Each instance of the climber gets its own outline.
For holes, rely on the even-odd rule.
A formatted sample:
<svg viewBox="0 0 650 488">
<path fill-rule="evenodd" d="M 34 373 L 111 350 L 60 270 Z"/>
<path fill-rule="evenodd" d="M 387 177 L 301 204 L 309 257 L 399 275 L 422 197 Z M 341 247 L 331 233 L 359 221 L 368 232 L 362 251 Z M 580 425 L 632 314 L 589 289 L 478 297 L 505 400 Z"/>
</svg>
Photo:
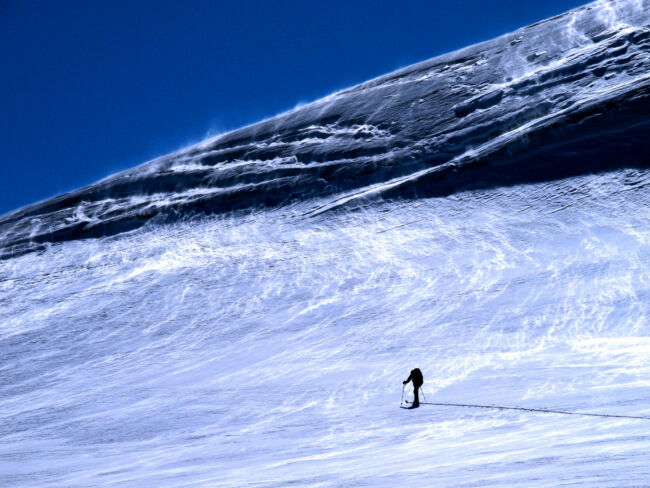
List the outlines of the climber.
<svg viewBox="0 0 650 488">
<path fill-rule="evenodd" d="M 411 371 L 409 376 L 407 380 L 403 381 L 403 385 L 405 385 L 410 381 L 412 381 L 414 389 L 414 399 L 412 404 L 413 408 L 419 406 L 419 390 L 423 383 L 423 377 L 422 373 L 419 368 L 416 368 Z"/>
</svg>

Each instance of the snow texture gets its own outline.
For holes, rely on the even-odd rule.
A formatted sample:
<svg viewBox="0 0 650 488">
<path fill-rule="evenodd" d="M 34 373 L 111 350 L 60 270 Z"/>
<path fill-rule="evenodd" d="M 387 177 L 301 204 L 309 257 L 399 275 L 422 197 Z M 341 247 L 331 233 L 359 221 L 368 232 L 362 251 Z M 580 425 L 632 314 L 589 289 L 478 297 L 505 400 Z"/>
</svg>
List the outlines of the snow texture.
<svg viewBox="0 0 650 488">
<path fill-rule="evenodd" d="M 650 0 L 597 2 L 492 40 L 400 70 L 287 113 L 150 162 L 81 189 L 0 217 L 0 487 L 156 486 L 165 487 L 392 486 L 650 486 L 648 420 L 423 405 L 417 410 L 399 410 L 402 382 L 414 366 L 424 371 L 426 400 L 648 417 L 650 377 L 650 201 Z"/>
</svg>

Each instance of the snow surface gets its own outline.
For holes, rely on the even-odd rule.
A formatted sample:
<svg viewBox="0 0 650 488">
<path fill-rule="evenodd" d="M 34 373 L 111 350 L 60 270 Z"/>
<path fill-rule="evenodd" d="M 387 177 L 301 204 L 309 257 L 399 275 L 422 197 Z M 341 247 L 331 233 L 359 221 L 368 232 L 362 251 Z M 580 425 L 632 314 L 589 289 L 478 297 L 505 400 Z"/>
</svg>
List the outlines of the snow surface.
<svg viewBox="0 0 650 488">
<path fill-rule="evenodd" d="M 599 2 L 486 43 L 382 77 L 284 115 L 144 165 L 75 192 L 0 217 L 4 253 L 0 273 L 0 486 L 23 487 L 154 486 L 158 487 L 399 486 L 487 487 L 498 486 L 650 486 L 650 421 L 424 405 L 413 411 L 399 409 L 403 381 L 414 366 L 423 370 L 427 401 L 503 405 L 621 415 L 650 416 L 650 328 L 650 253 L 649 80 L 650 15 L 648 1 Z M 383 96 L 387 104 L 367 112 Z"/>
<path fill-rule="evenodd" d="M 423 406 L 415 411 L 399 410 L 401 382 L 416 365 L 424 371 L 427 400 L 526 406 L 633 415 L 650 415 L 650 340 L 647 322 L 650 292 L 650 214 L 647 194 L 650 172 L 629 171 L 550 183 L 372 206 L 362 212 L 310 218 L 287 212 L 262 212 L 243 218 L 218 218 L 198 224 L 173 224 L 123 237 L 69 242 L 40 255 L 30 254 L 3 262 L 0 289 L 2 368 L 0 483 L 9 486 L 395 486 L 401 483 L 418 486 L 644 486 L 650 481 L 648 421 Z"/>
</svg>

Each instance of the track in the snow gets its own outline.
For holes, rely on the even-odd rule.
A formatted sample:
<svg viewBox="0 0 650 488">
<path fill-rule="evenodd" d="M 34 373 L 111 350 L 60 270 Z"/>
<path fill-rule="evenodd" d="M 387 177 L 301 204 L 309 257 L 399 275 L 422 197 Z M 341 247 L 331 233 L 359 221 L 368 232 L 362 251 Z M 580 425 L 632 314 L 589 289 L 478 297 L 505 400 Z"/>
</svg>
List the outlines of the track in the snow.
<svg viewBox="0 0 650 488">
<path fill-rule="evenodd" d="M 615 414 L 592 413 L 580 412 L 571 412 L 542 408 L 532 408 L 490 405 L 469 404 L 453 403 L 431 402 L 420 402 L 420 405 L 447 406 L 452 407 L 479 408 L 505 410 L 512 410 L 541 413 L 547 413 L 569 415 L 586 416 L 606 418 L 621 418 L 645 420 L 650 420 L 650 417 L 644 416 L 621 415 Z M 409 404 L 412 402 L 406 401 L 405 403 Z"/>
</svg>

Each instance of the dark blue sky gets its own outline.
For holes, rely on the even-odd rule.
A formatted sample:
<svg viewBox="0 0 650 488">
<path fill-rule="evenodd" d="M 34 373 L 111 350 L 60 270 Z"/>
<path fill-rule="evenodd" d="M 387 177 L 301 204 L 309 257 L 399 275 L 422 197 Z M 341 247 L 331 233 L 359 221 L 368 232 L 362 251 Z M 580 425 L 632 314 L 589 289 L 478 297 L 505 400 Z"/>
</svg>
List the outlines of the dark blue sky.
<svg viewBox="0 0 650 488">
<path fill-rule="evenodd" d="M 505 33 L 586 3 L 579 0 L 545 0 L 541 2 L 511 0 L 343 1 L 181 1 L 71 0 L 59 1 L 0 0 L 0 105 L 2 109 L 0 214 L 78 187 L 215 134 L 249 124 L 386 72 Z"/>
</svg>

